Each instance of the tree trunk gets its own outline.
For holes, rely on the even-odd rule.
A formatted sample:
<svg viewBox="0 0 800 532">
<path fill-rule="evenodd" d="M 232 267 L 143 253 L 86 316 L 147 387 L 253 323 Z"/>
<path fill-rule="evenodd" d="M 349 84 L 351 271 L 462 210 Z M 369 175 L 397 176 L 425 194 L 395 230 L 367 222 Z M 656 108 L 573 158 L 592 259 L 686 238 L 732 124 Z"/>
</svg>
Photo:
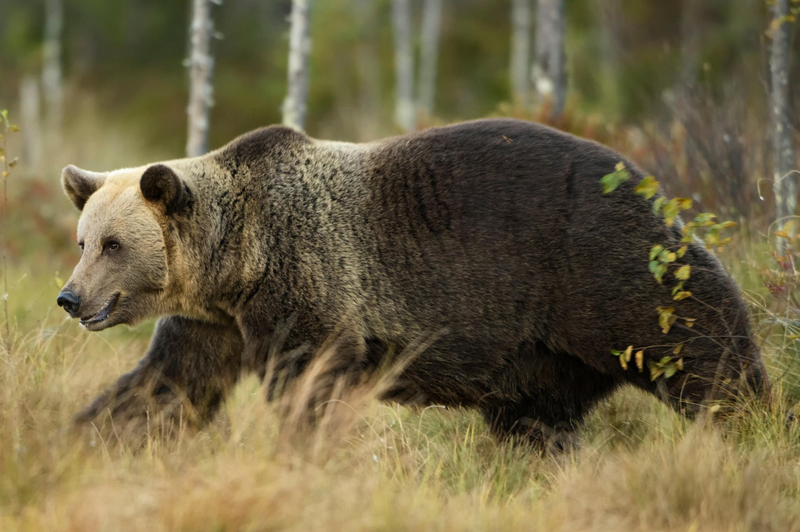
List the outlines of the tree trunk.
<svg viewBox="0 0 800 532">
<path fill-rule="evenodd" d="M 414 78 L 413 55 L 411 37 L 411 13 L 410 0 L 393 0 L 393 23 L 395 47 L 396 87 L 396 105 L 395 116 L 397 124 L 407 131 L 413 131 L 416 127 L 416 113 L 413 94 L 414 84 Z"/>
<path fill-rule="evenodd" d="M 770 64 L 772 90 L 771 94 L 774 170 L 773 178 L 776 209 L 776 215 L 780 226 L 784 223 L 786 218 L 795 215 L 796 199 L 797 193 L 794 176 L 790 174 L 794 164 L 792 138 L 793 133 L 789 107 L 789 84 L 788 65 L 789 43 L 789 0 L 775 0 L 772 10 L 772 42 Z M 782 256 L 784 249 L 784 239 L 777 238 L 778 254 Z"/>
<path fill-rule="evenodd" d="M 45 32 L 43 50 L 43 60 L 42 83 L 46 105 L 47 129 L 52 148 L 56 149 L 60 148 L 63 122 L 62 44 L 63 24 L 63 7 L 62 0 L 47 0 L 45 6 Z"/>
<path fill-rule="evenodd" d="M 188 64 L 190 71 L 190 89 L 189 104 L 187 109 L 188 119 L 188 135 L 186 151 L 188 157 L 195 157 L 208 152 L 209 117 L 210 110 L 213 105 L 213 87 L 212 82 L 214 63 L 214 59 L 211 53 L 211 41 L 214 35 L 213 21 L 211 15 L 211 0 L 193 0 L 193 11 L 190 32 L 191 49 Z"/>
<path fill-rule="evenodd" d="M 359 96 L 359 123 L 363 125 L 359 128 L 359 141 L 373 140 L 379 136 L 381 120 L 380 119 L 382 106 L 381 99 L 381 83 L 380 77 L 381 65 L 378 53 L 379 43 L 379 26 L 377 18 L 377 8 L 375 0 L 360 0 L 353 6 L 357 11 L 355 15 L 359 20 L 361 32 L 358 48 Z"/>
<path fill-rule="evenodd" d="M 512 26 L 510 64 L 509 70 L 512 93 L 512 101 L 515 106 L 524 109 L 528 107 L 529 84 L 528 67 L 530 63 L 530 35 L 531 21 L 530 0 L 512 0 L 511 19 Z"/>
<path fill-rule="evenodd" d="M 41 98 L 38 79 L 33 76 L 25 76 L 20 86 L 20 115 L 21 121 L 25 126 L 22 130 L 22 159 L 33 175 L 41 176 L 43 157 L 43 143 L 41 123 L 41 109 L 40 104 Z"/>
<path fill-rule="evenodd" d="M 538 0 L 536 16 L 536 55 L 532 75 L 539 105 L 551 104 L 551 118 L 558 118 L 563 112 L 566 99 L 566 54 L 564 45 L 566 24 L 565 0 Z"/>
<path fill-rule="evenodd" d="M 292 0 L 288 72 L 288 92 L 283 107 L 283 124 L 302 131 L 304 129 L 307 112 L 307 102 L 309 82 L 309 75 L 308 68 L 310 48 L 310 14 L 311 0 Z"/>
<path fill-rule="evenodd" d="M 614 72 L 618 71 L 622 62 L 622 52 L 624 48 L 622 42 L 623 22 L 624 14 L 620 0 L 600 0 L 597 5 L 599 12 L 599 16 L 601 23 L 601 35 L 603 54 L 609 69 Z"/>
<path fill-rule="evenodd" d="M 439 50 L 439 44 L 441 28 L 442 8 L 442 0 L 425 0 L 422 25 L 422 40 L 420 74 L 418 92 L 418 105 L 423 116 L 428 117 L 433 115 L 435 96 L 437 65 Z"/>
<path fill-rule="evenodd" d="M 681 41 L 680 90 L 685 93 L 690 90 L 696 85 L 700 54 L 701 38 L 703 34 L 703 27 L 702 23 L 704 2 L 696 0 L 682 0 L 680 33 Z"/>
</svg>

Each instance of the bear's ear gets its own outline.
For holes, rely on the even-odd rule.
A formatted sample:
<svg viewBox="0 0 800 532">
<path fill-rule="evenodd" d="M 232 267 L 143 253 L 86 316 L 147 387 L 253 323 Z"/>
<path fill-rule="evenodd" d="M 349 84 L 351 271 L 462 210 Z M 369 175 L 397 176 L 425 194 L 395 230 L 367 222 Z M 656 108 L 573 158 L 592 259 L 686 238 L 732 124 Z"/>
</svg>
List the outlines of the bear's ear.
<svg viewBox="0 0 800 532">
<path fill-rule="evenodd" d="M 64 192 L 78 209 L 82 211 L 90 196 L 100 188 L 105 181 L 107 174 L 92 172 L 80 169 L 73 165 L 69 165 L 62 170 L 61 182 Z"/>
<path fill-rule="evenodd" d="M 143 195 L 146 200 L 162 205 L 167 215 L 171 214 L 181 209 L 186 203 L 190 196 L 184 183 L 171 168 L 162 164 L 158 164 L 148 168 L 141 177 L 140 186 Z"/>
</svg>

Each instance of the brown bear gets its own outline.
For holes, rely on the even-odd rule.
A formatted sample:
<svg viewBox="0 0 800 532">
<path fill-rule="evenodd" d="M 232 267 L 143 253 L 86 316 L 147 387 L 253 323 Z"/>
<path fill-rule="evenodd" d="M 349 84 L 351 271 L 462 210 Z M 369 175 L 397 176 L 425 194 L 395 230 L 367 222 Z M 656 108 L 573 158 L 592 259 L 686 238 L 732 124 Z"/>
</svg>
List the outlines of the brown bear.
<svg viewBox="0 0 800 532">
<path fill-rule="evenodd" d="M 405 367 L 386 398 L 407 403 L 479 408 L 498 437 L 519 435 L 539 442 L 550 428 L 573 429 L 591 407 L 625 382 L 632 384 L 691 414 L 712 398 L 766 388 L 764 365 L 750 328 L 748 311 L 733 280 L 701 243 L 692 243 L 676 266 L 691 265 L 690 298 L 674 302 L 669 281 L 659 284 L 648 269 L 648 253 L 656 243 L 676 250 L 682 237 L 679 225 L 668 227 L 649 201 L 632 191 L 644 174 L 626 159 L 604 146 L 541 125 L 510 119 L 484 119 L 361 144 L 315 140 L 289 128 L 274 126 L 252 131 L 208 155 L 104 173 L 91 173 L 69 165 L 62 173 L 63 189 L 82 213 L 77 234 L 83 255 L 57 302 L 90 331 L 160 317 L 149 348 L 141 363 L 76 417 L 85 423 L 106 409 L 115 415 L 144 415 L 144 397 L 168 404 L 179 396 L 207 417 L 245 370 L 263 373 L 267 364 L 277 362 L 297 375 L 322 345 L 335 339 L 335 374 L 356 379 L 386 365 L 386 355 L 428 344 Z M 683 369 L 652 379 L 648 367 L 669 356 L 682 343 Z M 632 178 L 610 194 L 603 194 L 600 180 L 622 161 Z M 692 323 L 679 321 L 665 334 L 659 324 L 657 306 L 675 307 L 675 315 L 695 319 Z M 632 362 L 625 369 L 611 352 L 630 345 L 645 352 L 640 368 Z M 268 348 L 279 337 L 281 349 Z"/>
</svg>

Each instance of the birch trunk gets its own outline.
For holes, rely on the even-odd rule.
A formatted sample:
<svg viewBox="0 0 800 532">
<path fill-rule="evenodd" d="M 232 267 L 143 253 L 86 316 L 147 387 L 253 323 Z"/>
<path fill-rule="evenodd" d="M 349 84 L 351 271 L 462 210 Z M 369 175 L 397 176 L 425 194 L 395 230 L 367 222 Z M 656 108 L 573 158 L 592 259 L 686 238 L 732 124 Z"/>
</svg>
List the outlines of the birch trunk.
<svg viewBox="0 0 800 532">
<path fill-rule="evenodd" d="M 437 66 L 439 51 L 439 44 L 441 29 L 442 7 L 442 0 L 425 0 L 422 25 L 422 40 L 420 73 L 418 91 L 418 107 L 423 116 L 428 117 L 433 116 L 435 97 Z"/>
<path fill-rule="evenodd" d="M 544 105 L 549 103 L 552 107 L 552 118 L 557 118 L 563 113 L 566 97 L 566 54 L 564 45 L 566 20 L 565 4 L 564 0 L 538 0 L 536 16 L 536 55 L 532 72 L 533 79 L 538 105 Z"/>
<path fill-rule="evenodd" d="M 416 127 L 416 114 L 413 91 L 414 87 L 414 74 L 411 35 L 411 15 L 410 0 L 393 0 L 392 10 L 395 47 L 396 89 L 396 101 L 395 118 L 398 125 L 407 131 L 413 131 Z"/>
<path fill-rule="evenodd" d="M 781 226 L 786 218 L 795 215 L 797 189 L 796 191 L 795 176 L 790 175 L 794 162 L 792 139 L 792 125 L 789 108 L 789 80 L 788 69 L 789 39 L 789 0 L 775 0 L 772 10 L 772 42 L 770 62 L 771 82 L 771 105 L 773 140 L 774 174 L 773 178 L 776 209 L 776 216 Z M 782 256 L 784 249 L 784 239 L 776 238 L 778 255 Z"/>
<path fill-rule="evenodd" d="M 53 148 L 59 148 L 61 141 L 63 122 L 62 41 L 63 27 L 63 7 L 62 0 L 47 0 L 45 6 L 45 30 L 43 50 L 43 60 L 42 83 L 46 105 L 46 113 L 48 136 L 51 140 Z"/>
<path fill-rule="evenodd" d="M 292 0 L 288 71 L 288 93 L 283 105 L 283 124 L 301 131 L 304 129 L 307 112 L 307 101 L 309 82 L 308 68 L 310 48 L 310 29 L 309 20 L 311 0 Z"/>
<path fill-rule="evenodd" d="M 35 76 L 25 76 L 20 86 L 20 115 L 21 121 L 25 126 L 22 130 L 22 159 L 33 175 L 41 175 L 43 158 L 43 143 L 41 123 L 41 108 L 40 103 L 41 99 L 39 83 Z"/>
<path fill-rule="evenodd" d="M 214 35 L 213 21 L 211 15 L 211 0 L 193 0 L 192 22 L 190 29 L 190 38 L 191 48 L 188 62 L 190 83 L 190 89 L 189 102 L 187 110 L 188 120 L 188 133 L 186 151 L 187 157 L 195 157 L 208 152 L 209 120 L 210 109 L 213 105 L 213 87 L 212 83 L 214 60 L 211 54 L 211 41 Z"/>
<path fill-rule="evenodd" d="M 382 109 L 380 75 L 381 65 L 378 53 L 379 31 L 376 4 L 375 0 L 360 0 L 353 6 L 358 12 L 354 15 L 359 18 L 362 37 L 358 45 L 359 99 L 359 121 L 362 126 L 358 128 L 361 141 L 374 140 L 380 133 L 380 118 Z"/>
<path fill-rule="evenodd" d="M 529 85 L 528 66 L 530 62 L 530 35 L 531 19 L 530 0 L 512 0 L 511 19 L 512 32 L 511 39 L 511 50 L 509 71 L 512 91 L 512 100 L 515 106 L 523 108 L 528 108 Z"/>
</svg>

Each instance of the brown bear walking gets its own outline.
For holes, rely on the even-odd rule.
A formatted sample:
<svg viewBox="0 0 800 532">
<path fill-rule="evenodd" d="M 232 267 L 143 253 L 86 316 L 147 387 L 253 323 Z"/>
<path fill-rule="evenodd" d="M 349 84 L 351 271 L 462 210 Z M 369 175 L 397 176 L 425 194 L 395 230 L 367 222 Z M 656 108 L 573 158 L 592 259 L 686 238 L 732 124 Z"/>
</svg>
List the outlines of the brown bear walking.
<svg viewBox="0 0 800 532">
<path fill-rule="evenodd" d="M 205 156 L 107 173 L 92 173 L 68 166 L 61 176 L 65 192 L 82 212 L 77 232 L 83 256 L 57 302 L 90 331 L 160 317 L 148 351 L 141 362 L 77 417 L 86 422 L 108 408 L 115 415 L 144 415 L 145 398 L 167 403 L 181 395 L 208 416 L 245 369 L 261 373 L 273 362 L 300 373 L 320 346 L 336 337 L 335 373 L 356 379 L 384 363 L 386 352 L 402 352 L 431 339 L 430 345 L 411 361 L 386 397 L 407 403 L 478 407 L 497 436 L 522 435 L 537 441 L 548 428 L 572 429 L 595 403 L 625 382 L 651 392 L 688 413 L 710 399 L 767 387 L 763 366 L 738 289 L 715 257 L 695 243 L 677 263 L 691 265 L 690 298 L 673 302 L 670 283 L 657 284 L 647 266 L 651 246 L 677 247 L 682 233 L 653 212 L 652 203 L 631 191 L 644 175 L 618 154 L 602 146 L 534 123 L 490 118 L 364 144 L 318 141 L 283 126 L 256 130 Z M 660 361 L 682 343 L 683 370 L 651 380 L 647 367 Z M 611 194 L 602 195 L 600 180 L 622 160 L 633 178 Z M 677 323 L 664 335 L 658 322 L 657 306 L 674 306 L 676 315 L 694 318 L 693 328 Z M 631 363 L 626 370 L 610 352 L 631 346 L 644 352 L 643 371 Z M 281 336 L 282 350 L 264 348 Z"/>
</svg>

